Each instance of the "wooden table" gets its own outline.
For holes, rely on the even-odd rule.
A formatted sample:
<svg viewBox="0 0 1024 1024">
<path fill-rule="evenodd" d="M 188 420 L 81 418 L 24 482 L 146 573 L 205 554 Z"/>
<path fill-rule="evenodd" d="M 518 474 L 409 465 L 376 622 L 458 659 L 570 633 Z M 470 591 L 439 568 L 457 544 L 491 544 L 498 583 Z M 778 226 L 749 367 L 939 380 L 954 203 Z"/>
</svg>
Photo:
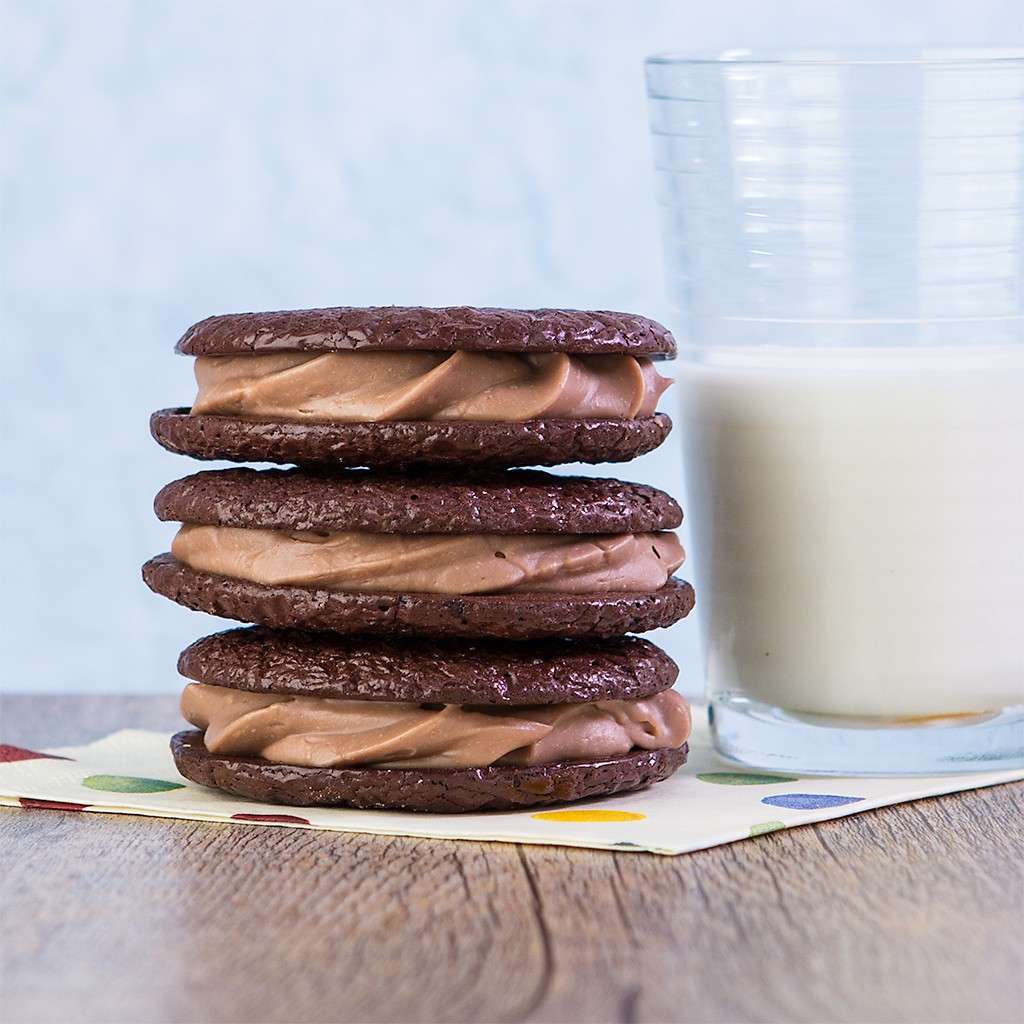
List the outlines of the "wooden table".
<svg viewBox="0 0 1024 1024">
<path fill-rule="evenodd" d="M 441 1021 L 1020 1022 L 1024 1005 L 1024 785 L 1014 784 L 884 809 L 680 857 L 351 835 L 36 810 L 0 812 L 3 972 L 0 1017 L 6 1022 L 185 1022 Z M 4 741 L 31 747 L 86 741 L 123 726 L 171 729 L 177 724 L 176 698 L 5 698 L 2 727 Z"/>
</svg>

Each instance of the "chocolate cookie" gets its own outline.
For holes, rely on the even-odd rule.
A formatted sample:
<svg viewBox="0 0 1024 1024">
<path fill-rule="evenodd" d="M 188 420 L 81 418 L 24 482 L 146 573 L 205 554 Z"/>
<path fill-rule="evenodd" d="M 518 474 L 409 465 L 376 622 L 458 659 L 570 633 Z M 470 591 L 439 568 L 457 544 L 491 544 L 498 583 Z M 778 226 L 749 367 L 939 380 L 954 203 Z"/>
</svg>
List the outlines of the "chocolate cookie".
<svg viewBox="0 0 1024 1024">
<path fill-rule="evenodd" d="M 636 790 L 667 778 L 686 761 L 687 746 L 652 751 L 638 751 L 588 762 L 576 761 L 526 767 L 494 766 L 483 768 L 311 768 L 274 764 L 261 759 L 210 754 L 204 745 L 202 732 L 189 730 L 176 734 L 171 741 L 172 755 L 181 774 L 196 783 L 255 800 L 298 806 L 331 806 L 449 813 L 510 810 Z"/>
<path fill-rule="evenodd" d="M 605 478 L 561 477 L 538 471 L 517 471 L 475 476 L 470 480 L 454 475 L 386 475 L 360 470 L 326 472 L 240 469 L 199 472 L 166 485 L 155 497 L 154 508 L 160 520 L 198 524 L 282 530 L 350 530 L 391 533 L 603 534 L 668 530 L 679 527 L 683 514 L 674 499 L 654 487 Z"/>
<path fill-rule="evenodd" d="M 187 408 L 166 408 L 151 415 L 151 435 L 166 450 L 204 460 L 393 468 L 412 466 L 481 466 L 486 467 L 551 466 L 574 462 L 592 464 L 629 461 L 658 447 L 671 432 L 671 419 L 663 413 L 636 419 L 537 419 L 518 422 L 408 421 L 306 424 L 241 419 L 220 415 L 191 415 Z"/>
<path fill-rule="evenodd" d="M 334 420 L 293 422 L 293 417 L 210 407 L 194 416 L 186 409 L 164 409 L 151 416 L 152 436 L 168 450 L 202 459 L 379 467 L 484 465 L 498 467 L 627 461 L 660 445 L 672 427 L 667 415 L 651 415 L 652 403 L 634 418 L 617 419 L 583 413 L 518 420 L 515 416 L 483 422 L 431 417 L 343 422 Z M 333 308 L 214 316 L 192 326 L 178 342 L 177 351 L 192 356 L 250 356 L 280 353 L 401 352 L 552 354 L 659 358 L 675 356 L 676 345 L 669 330 L 645 317 L 606 311 L 481 309 L 467 307 L 343 307 Z"/>
<path fill-rule="evenodd" d="M 648 697 L 672 686 L 679 670 L 669 656 L 648 641 L 636 637 L 583 641 L 555 639 L 528 644 L 497 641 L 379 640 L 362 636 L 346 638 L 252 627 L 221 632 L 198 640 L 183 651 L 178 662 L 179 673 L 197 682 L 247 691 L 328 698 L 451 704 L 534 705 Z"/>
<path fill-rule="evenodd" d="M 671 332 L 658 323 L 641 316 L 617 312 L 545 309 L 533 310 L 462 307 L 389 307 L 339 307 L 290 311 L 245 313 L 213 316 L 190 327 L 176 345 L 177 351 L 189 355 L 238 355 L 285 351 L 347 351 L 370 348 L 383 351 L 460 351 L 553 352 L 596 354 L 622 353 L 651 356 L 673 356 L 677 350 Z"/>
<path fill-rule="evenodd" d="M 518 593 L 483 595 L 444 595 L 425 593 L 377 593 L 329 591 L 317 588 L 266 585 L 191 569 L 167 553 L 151 559 L 142 567 L 143 578 L 151 590 L 187 607 L 238 621 L 280 628 L 294 628 L 350 634 L 521 639 L 548 637 L 611 637 L 668 626 L 689 614 L 695 601 L 692 585 L 674 577 L 657 591 L 634 593 Z"/>
<path fill-rule="evenodd" d="M 506 472 L 463 481 L 451 474 L 398 477 L 364 471 L 252 470 L 205 471 L 167 485 L 156 497 L 157 516 L 196 528 L 278 531 L 280 538 L 252 534 L 253 544 L 301 545 L 300 564 L 309 566 L 307 545 L 327 541 L 332 531 L 348 532 L 349 541 L 370 545 L 393 535 L 420 535 L 419 542 L 438 550 L 436 569 L 412 571 L 412 583 L 373 586 L 372 577 L 349 592 L 343 585 L 281 583 L 248 574 L 246 558 L 229 568 L 223 561 L 198 563 L 164 554 L 146 564 L 143 577 L 152 589 L 182 604 L 231 618 L 277 627 L 360 633 L 518 638 L 548 636 L 611 636 L 668 625 L 687 613 L 694 602 L 691 588 L 674 579 L 661 586 L 676 561 L 661 569 L 665 545 L 679 547 L 675 538 L 660 532 L 679 525 L 682 513 L 672 498 L 655 488 L 605 479 L 557 477 L 538 471 Z M 504 561 L 516 538 L 539 534 L 579 538 L 595 534 L 594 551 L 611 533 L 636 546 L 637 556 L 652 563 L 656 589 L 618 592 L 615 587 L 583 593 L 523 589 L 507 593 Z M 486 558 L 465 563 L 478 582 L 482 573 L 495 573 L 495 586 L 474 585 L 477 593 L 462 593 L 458 570 L 450 570 L 453 546 L 431 539 L 437 535 L 465 535 L 472 545 L 480 543 Z M 433 593 L 429 581 L 448 571 L 449 593 Z M 385 572 L 394 568 L 393 556 L 376 555 Z M 209 554 L 221 551 L 211 536 Z"/>
</svg>

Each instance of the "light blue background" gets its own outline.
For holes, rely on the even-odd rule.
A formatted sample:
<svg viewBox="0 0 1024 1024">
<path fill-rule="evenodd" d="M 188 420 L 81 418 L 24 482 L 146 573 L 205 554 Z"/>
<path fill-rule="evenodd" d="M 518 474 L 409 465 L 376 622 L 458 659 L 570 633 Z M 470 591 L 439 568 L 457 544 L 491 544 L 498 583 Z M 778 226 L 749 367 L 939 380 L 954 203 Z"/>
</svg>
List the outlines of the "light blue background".
<svg viewBox="0 0 1024 1024">
<path fill-rule="evenodd" d="M 780 45 L 1003 44 L 1023 41 L 1019 0 L 960 2 L 557 2 L 457 0 L 450 2 L 61 2 L 29 0 L 0 7 L 0 88 L 2 92 L 2 428 L 4 687 L 12 690 L 152 691 L 178 688 L 174 658 L 189 640 L 226 625 L 150 595 L 139 579 L 139 564 L 167 546 L 173 529 L 154 520 L 149 503 L 161 484 L 199 467 L 160 450 L 147 436 L 148 413 L 191 398 L 191 362 L 170 352 L 185 326 L 211 313 L 338 304 L 457 304 L 596 307 L 639 311 L 673 323 L 662 286 L 641 66 L 643 55 L 656 50 Z M 678 445 L 669 441 L 659 452 L 617 472 L 680 492 Z M 693 621 L 660 638 L 682 664 L 685 688 L 700 687 Z"/>
</svg>

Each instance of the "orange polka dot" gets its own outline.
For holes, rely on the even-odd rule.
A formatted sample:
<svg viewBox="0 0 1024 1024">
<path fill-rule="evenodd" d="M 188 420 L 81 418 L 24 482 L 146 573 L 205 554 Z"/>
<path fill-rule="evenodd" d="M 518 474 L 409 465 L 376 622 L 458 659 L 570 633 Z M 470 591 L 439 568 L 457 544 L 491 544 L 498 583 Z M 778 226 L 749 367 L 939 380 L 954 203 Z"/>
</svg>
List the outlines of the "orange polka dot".
<svg viewBox="0 0 1024 1024">
<path fill-rule="evenodd" d="M 550 821 L 588 823 L 637 821 L 646 819 L 646 815 L 640 813 L 615 810 L 585 809 L 537 812 L 531 815 L 534 819 Z"/>
</svg>

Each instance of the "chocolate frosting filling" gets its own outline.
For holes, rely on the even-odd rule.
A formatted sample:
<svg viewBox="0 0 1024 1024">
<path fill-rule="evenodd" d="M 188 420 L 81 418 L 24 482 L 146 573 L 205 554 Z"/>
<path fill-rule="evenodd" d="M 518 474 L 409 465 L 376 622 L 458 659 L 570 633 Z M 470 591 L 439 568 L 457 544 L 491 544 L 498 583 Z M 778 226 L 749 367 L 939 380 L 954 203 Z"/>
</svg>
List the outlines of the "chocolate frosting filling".
<svg viewBox="0 0 1024 1024">
<path fill-rule="evenodd" d="M 358 351 L 325 353 L 291 352 L 256 355 L 199 357 L 194 365 L 199 390 L 191 413 L 302 423 L 444 420 L 508 422 L 545 418 L 629 419 L 654 415 L 659 397 L 672 382 L 660 376 L 649 359 L 625 355 L 571 355 L 563 353 L 417 352 Z"/>
<path fill-rule="evenodd" d="M 181 705 L 184 718 L 204 732 L 207 749 L 214 754 L 260 757 L 275 763 L 312 767 L 485 767 L 491 765 L 534 765 L 621 755 L 636 749 L 651 750 L 680 747 L 690 734 L 690 708 L 678 692 L 667 690 L 645 699 L 600 701 L 591 703 L 504 708 L 350 700 L 253 693 L 204 684 L 189 684 L 183 692 Z"/>
<path fill-rule="evenodd" d="M 682 547 L 674 532 L 597 535 L 525 534 L 428 534 L 412 535 L 330 531 L 285 531 L 185 524 L 173 540 L 172 555 L 193 569 L 268 585 L 294 585 L 353 592 L 411 592 L 445 594 L 476 594 L 553 591 L 567 593 L 610 592 L 640 592 L 660 589 L 685 559 Z"/>
</svg>

